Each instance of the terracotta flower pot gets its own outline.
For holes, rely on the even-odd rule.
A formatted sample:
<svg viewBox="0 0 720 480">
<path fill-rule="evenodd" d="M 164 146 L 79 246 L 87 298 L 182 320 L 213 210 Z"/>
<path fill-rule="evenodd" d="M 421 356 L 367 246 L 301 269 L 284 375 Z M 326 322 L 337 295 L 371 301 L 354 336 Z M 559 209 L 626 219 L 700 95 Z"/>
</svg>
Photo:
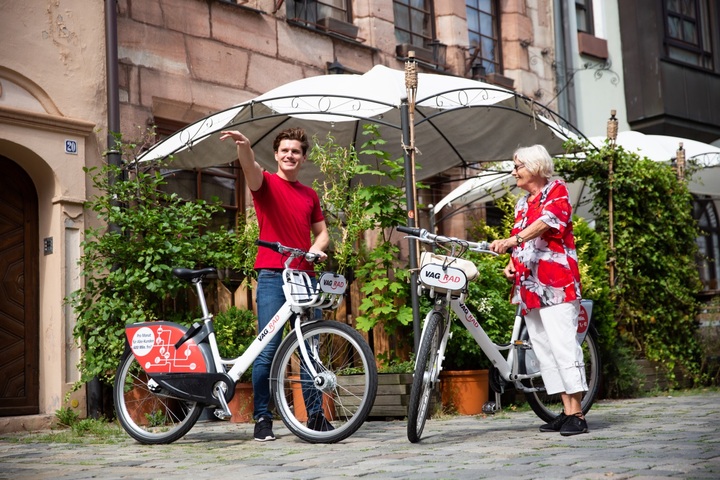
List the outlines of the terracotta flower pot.
<svg viewBox="0 0 720 480">
<path fill-rule="evenodd" d="M 238 423 L 245 423 L 252 422 L 253 418 L 252 417 L 254 408 L 253 399 L 253 388 L 251 383 L 237 383 L 235 387 L 235 393 L 228 405 L 232 414 L 231 418 L 231 422 Z"/>
<path fill-rule="evenodd" d="M 450 406 L 461 415 L 474 415 L 482 413 L 482 406 L 488 401 L 489 393 L 488 370 L 465 370 L 461 371 L 442 371 L 440 376 L 441 380 L 441 396 L 443 406 Z"/>
</svg>

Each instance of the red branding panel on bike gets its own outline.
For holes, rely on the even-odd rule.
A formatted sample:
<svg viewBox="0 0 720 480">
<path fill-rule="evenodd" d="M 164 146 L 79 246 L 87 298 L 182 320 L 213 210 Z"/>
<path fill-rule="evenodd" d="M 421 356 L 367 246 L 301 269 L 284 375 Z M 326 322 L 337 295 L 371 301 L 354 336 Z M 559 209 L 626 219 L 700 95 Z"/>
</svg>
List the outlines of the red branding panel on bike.
<svg viewBox="0 0 720 480">
<path fill-rule="evenodd" d="M 129 344 L 136 359 L 147 373 L 203 373 L 208 371 L 205 358 L 197 344 L 192 338 L 183 343 L 178 350 L 174 346 L 183 336 L 188 329 L 180 325 L 170 322 L 144 322 L 127 326 L 126 333 Z"/>
<path fill-rule="evenodd" d="M 420 275 L 420 281 L 425 285 L 440 291 L 462 291 L 467 285 L 467 278 L 465 274 L 461 269 L 433 263 L 428 263 L 421 268 Z"/>
<path fill-rule="evenodd" d="M 325 272 L 320 276 L 319 281 L 319 285 L 322 292 L 334 294 L 342 294 L 346 291 L 347 281 L 343 275 L 327 272 Z"/>
<path fill-rule="evenodd" d="M 578 322 L 577 333 L 580 334 L 584 333 L 587 329 L 589 325 L 589 320 L 587 311 L 581 304 L 580 311 L 578 317 Z"/>
</svg>

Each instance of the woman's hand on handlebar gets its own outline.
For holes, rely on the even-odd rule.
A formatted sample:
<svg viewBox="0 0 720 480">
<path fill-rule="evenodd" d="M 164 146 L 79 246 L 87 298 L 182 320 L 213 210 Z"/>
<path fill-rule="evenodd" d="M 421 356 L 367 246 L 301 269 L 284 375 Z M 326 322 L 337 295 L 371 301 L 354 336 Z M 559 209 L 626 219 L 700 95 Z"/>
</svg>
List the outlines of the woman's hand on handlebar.
<svg viewBox="0 0 720 480">
<path fill-rule="evenodd" d="M 517 241 L 515 237 L 510 238 L 494 240 L 489 246 L 489 250 L 490 250 L 498 254 L 502 254 L 510 252 L 513 248 L 517 246 Z"/>
</svg>

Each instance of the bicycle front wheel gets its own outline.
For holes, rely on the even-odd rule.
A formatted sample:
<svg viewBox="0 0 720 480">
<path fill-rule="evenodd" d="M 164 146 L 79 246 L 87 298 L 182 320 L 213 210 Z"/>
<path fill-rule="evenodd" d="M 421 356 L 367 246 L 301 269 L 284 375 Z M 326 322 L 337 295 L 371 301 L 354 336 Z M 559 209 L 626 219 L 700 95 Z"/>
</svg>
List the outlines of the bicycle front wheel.
<svg viewBox="0 0 720 480">
<path fill-rule="evenodd" d="M 588 390 L 583 395 L 581 402 L 583 415 L 589 411 L 599 391 L 601 382 L 601 364 L 597 339 L 597 335 L 591 326 L 586 336 L 582 346 Z M 542 376 L 531 379 L 522 381 L 527 386 L 539 388 L 539 391 L 525 393 L 528 403 L 539 418 L 549 423 L 564 410 L 560 394 L 548 395 L 545 391 Z M 519 361 L 519 373 L 534 373 L 539 372 L 539 364 L 533 350 L 520 350 Z M 526 329 L 520 337 L 524 340 L 528 340 L 528 334 Z"/>
<path fill-rule="evenodd" d="M 202 412 L 202 406 L 198 403 L 172 397 L 165 390 L 157 388 L 151 389 L 148 384 L 149 379 L 128 346 L 122 356 L 116 375 L 113 393 L 114 404 L 117 417 L 124 430 L 133 438 L 143 444 L 166 444 L 174 442 L 186 434 L 195 424 Z"/>
<path fill-rule="evenodd" d="M 309 357 L 319 377 L 314 381 L 303 359 L 296 332 L 292 331 L 285 339 L 278 350 L 271 369 L 271 388 L 276 408 L 286 427 L 297 436 L 310 443 L 335 443 L 352 435 L 366 419 L 374 403 L 377 390 L 377 369 L 372 351 L 359 333 L 348 325 L 335 321 L 318 321 L 301 326 L 302 338 Z M 320 408 L 325 421 L 314 416 Z"/>
<path fill-rule="evenodd" d="M 428 319 L 418 351 L 409 401 L 408 408 L 407 436 L 410 442 L 415 443 L 419 442 L 429 413 L 432 392 L 437 384 L 441 363 L 439 356 L 440 334 L 445 330 L 440 328 L 443 323 L 443 315 L 436 311 Z"/>
</svg>

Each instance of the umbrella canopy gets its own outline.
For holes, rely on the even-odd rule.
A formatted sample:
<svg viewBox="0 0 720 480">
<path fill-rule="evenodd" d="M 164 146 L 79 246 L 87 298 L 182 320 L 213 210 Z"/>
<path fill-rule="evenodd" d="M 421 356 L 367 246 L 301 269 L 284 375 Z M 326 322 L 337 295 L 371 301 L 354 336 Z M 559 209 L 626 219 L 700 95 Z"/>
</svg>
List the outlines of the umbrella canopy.
<svg viewBox="0 0 720 480">
<path fill-rule="evenodd" d="M 658 135 L 648 135 L 634 131 L 627 131 L 618 133 L 616 144 L 628 151 L 634 152 L 655 161 L 666 162 L 675 160 L 681 142 L 685 153 L 686 161 L 698 170 L 693 172 L 688 181 L 689 190 L 694 194 L 720 198 L 720 148 L 698 141 L 678 137 Z M 451 192 L 433 207 L 432 214 L 438 223 L 442 218 L 442 210 L 448 206 L 459 207 L 492 201 L 509 189 L 514 192 L 518 191 L 513 177 L 508 173 L 509 167 L 505 170 L 496 172 L 486 171 L 465 182 Z M 592 216 L 589 210 L 591 202 L 589 189 L 585 181 L 577 181 L 567 185 L 575 214 L 587 219 Z M 592 137 L 588 140 L 598 148 L 605 142 L 606 137 Z"/>
<path fill-rule="evenodd" d="M 175 168 L 200 168 L 232 162 L 237 157 L 234 143 L 219 141 L 219 131 L 226 129 L 239 129 L 252 141 L 257 160 L 265 169 L 276 170 L 271 142 L 281 130 L 291 127 L 303 127 L 309 135 L 317 135 L 321 143 L 329 133 L 341 145 L 354 145 L 359 149 L 366 139 L 362 134 L 364 124 L 377 124 L 386 143 L 384 147 L 395 159 L 403 155 L 403 144 L 410 141 L 402 138 L 401 105 L 406 101 L 405 72 L 378 65 L 363 75 L 326 75 L 301 79 L 276 88 L 247 102 L 216 113 L 182 129 L 139 156 L 138 161 L 155 161 L 172 156 Z M 414 125 L 417 170 L 416 179 L 422 180 L 454 167 L 471 165 L 479 162 L 509 159 L 517 146 L 539 143 L 545 145 L 551 153 L 561 153 L 563 140 L 581 134 L 551 111 L 512 91 L 481 82 L 459 77 L 419 73 L 418 77 Z M 307 184 L 319 175 L 317 167 L 309 163 L 303 167 L 300 180 Z"/>
</svg>

